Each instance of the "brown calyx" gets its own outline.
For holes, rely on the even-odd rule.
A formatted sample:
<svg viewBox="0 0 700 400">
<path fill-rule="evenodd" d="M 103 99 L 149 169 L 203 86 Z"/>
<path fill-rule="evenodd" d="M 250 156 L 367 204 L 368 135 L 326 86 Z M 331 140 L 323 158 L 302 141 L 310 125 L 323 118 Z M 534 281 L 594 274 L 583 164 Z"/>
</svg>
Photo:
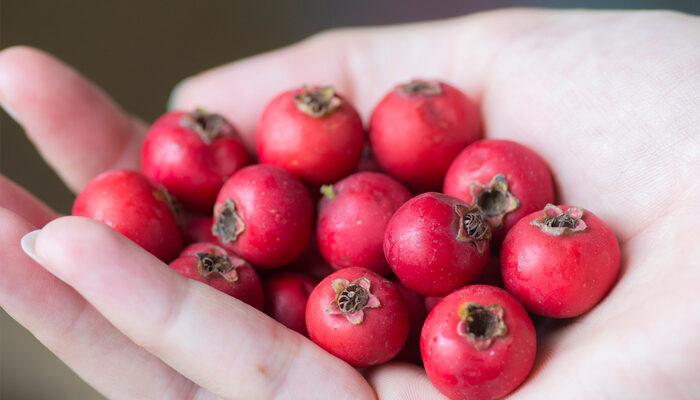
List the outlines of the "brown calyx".
<svg viewBox="0 0 700 400">
<path fill-rule="evenodd" d="M 458 204 L 454 208 L 456 214 L 457 214 L 459 222 L 458 230 L 456 239 L 459 241 L 465 241 L 474 245 L 479 254 L 483 254 L 487 243 L 491 238 L 491 229 L 486 219 L 486 216 L 479 206 L 466 206 Z"/>
<path fill-rule="evenodd" d="M 363 310 L 369 301 L 369 292 L 358 284 L 351 284 L 346 287 L 343 290 L 337 297 L 338 308 L 344 313 L 351 313 Z"/>
<path fill-rule="evenodd" d="M 237 211 L 235 203 L 232 199 L 227 199 L 225 203 L 215 213 L 215 221 L 212 227 L 212 234 L 219 238 L 220 241 L 225 244 L 236 241 L 239 236 L 245 231 L 246 226 L 244 221 Z"/>
<path fill-rule="evenodd" d="M 207 277 L 213 274 L 218 274 L 230 281 L 236 281 L 238 276 L 234 272 L 235 267 L 227 255 L 223 255 L 211 253 L 203 253 L 196 253 L 197 261 L 197 268 L 200 275 L 204 277 Z"/>
<path fill-rule="evenodd" d="M 507 334 L 507 327 L 503 318 L 503 308 L 499 305 L 495 304 L 487 306 L 483 306 L 473 301 L 462 306 L 459 311 L 460 321 L 458 328 L 458 335 L 467 337 L 474 345 L 478 350 L 483 350 L 489 347 L 496 338 L 502 337 Z"/>
<path fill-rule="evenodd" d="M 334 88 L 330 86 L 318 87 L 311 87 L 305 86 L 294 98 L 295 104 L 298 110 L 310 116 L 317 118 L 328 116 L 337 110 L 342 104 L 342 99 L 336 93 Z"/>
<path fill-rule="evenodd" d="M 201 109 L 198 109 L 186 115 L 181 119 L 181 125 L 196 132 L 204 142 L 208 144 L 215 140 L 219 136 L 228 134 L 232 131 L 232 127 L 224 117 L 218 114 L 213 113 L 209 113 Z"/>
<path fill-rule="evenodd" d="M 442 88 L 439 82 L 435 81 L 413 80 L 408 83 L 399 86 L 399 92 L 404 95 L 409 96 L 416 96 L 420 95 L 429 96 L 436 96 L 442 94 Z"/>
</svg>

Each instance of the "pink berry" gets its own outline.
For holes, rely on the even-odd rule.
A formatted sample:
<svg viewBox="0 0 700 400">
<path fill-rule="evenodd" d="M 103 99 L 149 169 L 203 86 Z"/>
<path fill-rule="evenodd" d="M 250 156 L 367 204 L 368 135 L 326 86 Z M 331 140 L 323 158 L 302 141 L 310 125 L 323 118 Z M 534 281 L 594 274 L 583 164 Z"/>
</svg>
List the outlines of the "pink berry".
<svg viewBox="0 0 700 400">
<path fill-rule="evenodd" d="M 503 243 L 501 256 L 502 274 L 505 287 L 531 312 L 548 317 L 565 318 L 577 316 L 589 310 L 599 303 L 614 284 L 620 269 L 620 248 L 614 233 L 603 221 L 587 210 L 565 205 L 558 206 L 548 205 L 543 210 L 533 213 L 523 218 L 509 231 Z"/>
<path fill-rule="evenodd" d="M 330 275 L 318 284 L 309 297 L 306 312 L 306 323 L 310 338 L 316 343 L 330 353 L 356 367 L 365 367 L 383 363 L 394 357 L 401 349 L 405 343 L 409 329 L 409 317 L 404 297 L 395 284 L 364 268 L 357 267 L 343 269 Z"/>
<path fill-rule="evenodd" d="M 362 151 L 365 135 L 361 120 L 355 108 L 331 87 L 305 87 L 284 92 L 272 100 L 265 109 L 257 128 L 257 150 L 261 162 L 283 168 L 313 186 L 335 182 L 353 172 L 357 167 Z"/>
<path fill-rule="evenodd" d="M 187 244 L 201 242 L 218 243 L 218 238 L 212 234 L 213 217 L 209 216 L 190 216 L 186 222 L 184 231 Z"/>
<path fill-rule="evenodd" d="M 267 314 L 290 329 L 297 331 L 306 336 L 307 332 L 305 318 L 305 311 L 308 298 L 315 285 L 314 280 L 304 275 L 291 273 L 282 273 L 280 274 L 275 274 L 267 278 L 264 283 L 266 303 L 265 310 Z"/>
<path fill-rule="evenodd" d="M 333 185 L 323 186 L 322 191 L 324 195 L 319 204 L 319 211 L 316 234 L 319 250 L 326 260 L 337 269 L 355 266 L 361 266 L 382 275 L 389 273 L 390 269 L 385 259 L 382 246 L 386 224 L 397 209 L 411 197 L 410 192 L 400 183 L 387 175 L 371 172 L 360 172 L 352 175 Z"/>
<path fill-rule="evenodd" d="M 177 259 L 170 263 L 170 267 L 184 277 L 204 283 L 220 291 L 238 299 L 258 309 L 262 310 L 264 302 L 263 288 L 260 279 L 251 265 L 243 259 L 228 252 L 223 248 L 211 243 L 199 242 L 185 248 Z"/>
<path fill-rule="evenodd" d="M 384 240 L 384 253 L 389 264 L 404 286 L 422 295 L 429 296 L 443 296 L 477 278 L 482 272 L 489 258 L 489 249 L 490 229 L 483 213 L 478 207 L 469 206 L 457 199 L 440 193 L 428 192 L 413 198 L 400 207 L 387 224 Z"/>
<path fill-rule="evenodd" d="M 421 330 L 427 314 L 424 302 L 424 298 L 411 290 L 398 283 L 396 285 L 403 295 L 406 303 L 409 314 L 409 331 L 405 345 L 395 358 L 395 360 L 419 364 L 421 362 L 420 347 L 420 340 Z"/>
<path fill-rule="evenodd" d="M 384 97 L 376 107 L 371 117 L 369 130 L 372 149 L 376 158 L 383 170 L 414 188 L 422 191 L 439 189 L 450 164 L 463 148 L 481 137 L 479 111 L 475 103 L 457 89 L 445 83 L 434 81 L 415 80 L 398 86 Z"/>
<path fill-rule="evenodd" d="M 306 248 L 311 237 L 313 221 L 313 204 L 309 193 L 302 183 L 289 173 L 277 167 L 266 165 L 253 165 L 240 170 L 227 180 L 218 195 L 214 210 L 214 223 L 212 230 L 224 247 L 248 260 L 254 265 L 261 268 L 274 268 L 282 266 L 298 257 Z"/>
<path fill-rule="evenodd" d="M 501 239 L 510 227 L 523 217 L 537 210 L 541 210 L 545 205 L 554 201 L 554 192 L 553 181 L 548 166 L 535 152 L 524 146 L 508 140 L 480 140 L 466 147 L 453 162 L 446 175 L 444 185 L 444 193 L 460 199 L 469 204 L 478 204 L 485 213 L 494 233 Z"/>
<path fill-rule="evenodd" d="M 513 296 L 501 289 L 485 285 L 466 286 L 444 298 L 428 315 L 421 334 L 421 351 L 427 376 L 435 387 L 450 399 L 490 400 L 503 397 L 515 390 L 527 377 L 534 363 L 536 351 L 536 336 L 532 322 L 524 309 Z"/>
<path fill-rule="evenodd" d="M 199 212 L 210 212 L 219 190 L 227 178 L 250 161 L 248 154 L 234 127 L 220 115 L 207 113 L 200 110 L 192 112 L 176 111 L 165 114 L 153 124 L 148 133 L 142 149 L 141 158 L 144 175 L 164 187 L 188 209 Z"/>
<path fill-rule="evenodd" d="M 141 174 L 127 170 L 112 170 L 103 173 L 94 178 L 76 197 L 72 210 L 72 215 L 88 217 L 102 222 L 119 232 L 163 261 L 168 263 L 177 256 L 183 245 L 183 238 L 174 213 L 174 202 L 167 192 L 155 187 Z"/>
</svg>

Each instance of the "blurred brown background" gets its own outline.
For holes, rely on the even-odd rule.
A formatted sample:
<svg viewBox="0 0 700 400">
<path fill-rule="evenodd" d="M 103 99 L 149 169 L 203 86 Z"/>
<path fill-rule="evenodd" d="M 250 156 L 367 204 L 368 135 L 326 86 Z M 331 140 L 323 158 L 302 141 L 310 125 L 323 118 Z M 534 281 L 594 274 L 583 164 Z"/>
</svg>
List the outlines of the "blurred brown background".
<svg viewBox="0 0 700 400">
<path fill-rule="evenodd" d="M 414 0 L 311 1 L 251 2 L 218 0 L 122 1 L 92 0 L 0 0 L 0 48 L 21 44 L 36 46 L 52 53 L 75 67 L 107 91 L 125 108 L 146 120 L 151 120 L 164 111 L 171 88 L 182 79 L 203 69 L 292 43 L 318 31 L 339 26 L 384 24 L 450 17 L 476 11 L 507 6 L 603 7 L 610 8 L 671 8 L 693 13 L 700 12 L 698 0 L 672 1 L 469 1 L 449 0 L 437 2 Z M 5 313 L 0 311 L 0 400 L 41 399 L 96 399 L 101 398 Z M 0 172 L 19 183 L 60 212 L 67 213 L 74 197 L 40 158 L 19 127 L 4 112 L 0 112 Z"/>
</svg>

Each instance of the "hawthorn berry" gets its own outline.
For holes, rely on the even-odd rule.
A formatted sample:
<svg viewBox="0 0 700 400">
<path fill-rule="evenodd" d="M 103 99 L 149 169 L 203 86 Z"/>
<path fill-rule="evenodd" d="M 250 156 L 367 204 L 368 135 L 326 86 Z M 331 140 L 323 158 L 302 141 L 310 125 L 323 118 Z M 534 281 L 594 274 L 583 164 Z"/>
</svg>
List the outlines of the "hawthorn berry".
<svg viewBox="0 0 700 400">
<path fill-rule="evenodd" d="M 219 194 L 214 209 L 214 221 L 212 232 L 224 247 L 243 257 L 257 267 L 264 268 L 275 268 L 285 265 L 301 255 L 309 243 L 311 237 L 313 221 L 313 204 L 309 193 L 302 183 L 288 172 L 274 166 L 258 164 L 243 168 L 226 181 Z"/>
<path fill-rule="evenodd" d="M 409 317 L 405 300 L 396 284 L 365 268 L 355 267 L 337 271 L 327 277 L 315 287 L 308 299 L 306 313 L 306 323 L 310 339 L 330 353 L 356 367 L 366 367 L 383 363 L 394 357 L 405 344 L 409 329 Z"/>
<path fill-rule="evenodd" d="M 374 110 L 370 120 L 369 133 L 373 154 L 383 170 L 417 190 L 423 191 L 440 189 L 446 172 L 454 158 L 468 145 L 481 137 L 479 111 L 475 103 L 459 90 L 445 83 L 437 81 L 414 80 L 396 87 L 383 98 Z"/>
<path fill-rule="evenodd" d="M 469 205 L 453 197 L 438 193 L 428 192 L 412 198 L 397 210 L 387 224 L 384 239 L 384 253 L 391 268 L 404 286 L 424 296 L 443 296 L 477 278 L 483 271 L 489 257 L 489 242 L 491 231 L 483 213 L 478 207 Z"/>
<path fill-rule="evenodd" d="M 548 166 L 540 156 L 525 146 L 508 140 L 480 140 L 466 147 L 452 163 L 445 177 L 444 186 L 444 193 L 460 199 L 469 204 L 476 204 L 483 210 L 494 233 L 501 239 L 510 227 L 523 217 L 537 210 L 541 210 L 545 205 L 554 201 L 554 190 L 553 181 Z"/>
<path fill-rule="evenodd" d="M 589 310 L 599 303 L 614 284 L 620 269 L 620 249 L 615 234 L 603 221 L 588 210 L 566 205 L 557 206 L 549 204 L 541 211 L 534 212 L 517 222 L 505 237 L 501 252 L 502 276 L 506 289 L 519 299 L 529 311 L 546 317 L 565 318 L 577 316 Z"/>
<path fill-rule="evenodd" d="M 527 377 L 533 366 L 536 353 L 536 336 L 533 324 L 526 311 L 514 297 L 502 289 L 485 285 L 471 285 L 454 292 L 441 300 L 428 315 L 421 333 L 421 352 L 426 373 L 430 381 L 438 390 L 451 399 L 489 400 L 503 397 L 515 390 Z"/>
<path fill-rule="evenodd" d="M 183 238 L 176 218 L 177 208 L 173 198 L 166 191 L 152 185 L 147 178 L 137 172 L 126 170 L 112 170 L 103 173 L 91 180 L 75 199 L 72 209 L 72 215 L 88 217 L 105 223 L 163 261 L 168 263 L 177 256 L 183 245 Z"/>
<path fill-rule="evenodd" d="M 258 125 L 256 134 L 258 155 L 262 163 L 275 165 L 288 171 L 313 187 L 334 182 L 352 173 L 356 169 L 360 159 L 365 139 L 365 134 L 360 117 L 355 108 L 331 86 L 305 86 L 300 88 L 281 93 L 266 106 Z"/>
<path fill-rule="evenodd" d="M 315 285 L 314 280 L 307 276 L 301 274 L 289 273 L 279 273 L 267 277 L 264 282 L 265 296 L 266 301 L 265 312 L 270 316 L 290 329 L 297 331 L 306 336 L 307 332 L 305 318 L 305 311 L 308 298 Z"/>
<path fill-rule="evenodd" d="M 386 224 L 396 210 L 411 197 L 410 192 L 400 183 L 387 175 L 371 172 L 360 172 L 352 175 L 333 185 L 322 186 L 323 197 L 319 203 L 319 211 L 316 229 L 316 238 L 320 252 L 334 268 L 339 269 L 355 266 L 361 266 L 384 276 L 391 271 L 383 254 L 383 241 Z"/>
<path fill-rule="evenodd" d="M 220 291 L 236 298 L 258 309 L 262 310 L 264 302 L 263 288 L 260 279 L 251 265 L 243 259 L 212 243 L 201 242 L 192 244 L 185 248 L 177 259 L 170 263 L 170 267 L 184 277 L 204 283 Z"/>
<path fill-rule="evenodd" d="M 148 132 L 141 153 L 141 161 L 144 175 L 158 184 L 164 187 L 188 209 L 198 212 L 210 212 L 219 190 L 228 177 L 250 162 L 250 157 L 236 130 L 225 118 L 218 114 L 208 113 L 202 110 L 196 110 L 192 112 L 173 111 L 165 114 L 154 123 Z"/>
</svg>

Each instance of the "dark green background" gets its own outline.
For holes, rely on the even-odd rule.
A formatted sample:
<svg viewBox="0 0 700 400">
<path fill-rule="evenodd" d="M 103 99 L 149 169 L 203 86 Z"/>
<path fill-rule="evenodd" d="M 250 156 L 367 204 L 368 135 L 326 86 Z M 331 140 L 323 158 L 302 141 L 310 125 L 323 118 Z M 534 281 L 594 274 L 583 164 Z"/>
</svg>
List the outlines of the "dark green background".
<svg viewBox="0 0 700 400">
<path fill-rule="evenodd" d="M 322 30 L 340 26 L 384 24 L 442 18 L 507 6 L 531 6 L 621 8 L 671 8 L 693 13 L 700 13 L 700 1 L 456 1 L 408 1 L 390 0 L 277 2 L 267 1 L 226 1 L 222 0 L 120 1 L 92 0 L 70 1 L 0 0 L 0 48 L 21 44 L 42 48 L 71 64 L 106 90 L 125 108 L 146 120 L 151 120 L 164 111 L 171 88 L 183 78 L 202 70 L 236 59 L 289 44 Z M 100 397 L 83 383 L 7 315 L 0 313 L 0 400 L 42 399 L 90 399 Z M 73 196 L 39 157 L 18 126 L 3 111 L 0 115 L 0 171 L 46 201 L 59 212 L 68 212 Z"/>
</svg>

